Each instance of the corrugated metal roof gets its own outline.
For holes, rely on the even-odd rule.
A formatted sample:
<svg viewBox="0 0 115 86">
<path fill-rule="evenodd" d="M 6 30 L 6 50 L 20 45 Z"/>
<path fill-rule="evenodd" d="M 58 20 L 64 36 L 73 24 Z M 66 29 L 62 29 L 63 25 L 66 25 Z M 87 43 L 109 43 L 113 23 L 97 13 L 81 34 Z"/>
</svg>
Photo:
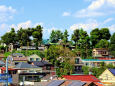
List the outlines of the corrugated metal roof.
<svg viewBox="0 0 115 86">
<path fill-rule="evenodd" d="M 59 86 L 64 83 L 64 80 L 54 80 L 47 85 L 45 86 Z"/>
<path fill-rule="evenodd" d="M 115 77 L 115 69 L 109 69 L 109 70 Z"/>
<path fill-rule="evenodd" d="M 73 82 L 68 85 L 69 86 L 82 86 L 86 84 L 85 82 L 75 81 L 71 81 Z"/>
</svg>

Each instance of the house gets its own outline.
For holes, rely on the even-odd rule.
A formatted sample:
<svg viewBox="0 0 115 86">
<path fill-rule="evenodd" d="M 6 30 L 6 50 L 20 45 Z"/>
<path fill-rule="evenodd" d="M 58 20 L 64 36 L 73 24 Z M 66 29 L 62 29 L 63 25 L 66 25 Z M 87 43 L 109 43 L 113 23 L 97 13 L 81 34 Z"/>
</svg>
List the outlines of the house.
<svg viewBox="0 0 115 86">
<path fill-rule="evenodd" d="M 0 60 L 4 60 L 5 57 L 4 54 L 0 54 Z"/>
<path fill-rule="evenodd" d="M 34 54 L 29 56 L 28 57 L 28 61 L 41 61 L 41 57 L 37 56 L 39 55 Z"/>
<path fill-rule="evenodd" d="M 44 75 L 45 77 L 45 73 L 42 73 L 42 68 L 40 67 L 35 66 L 27 63 L 21 62 L 15 66 L 14 69 L 18 70 L 17 71 L 17 73 L 12 75 L 13 77 L 13 83 L 14 83 L 18 84 L 23 82 L 23 78 L 25 82 L 26 81 L 31 82 L 37 82 L 35 81 L 39 82 L 40 81 L 40 77 L 41 79 Z"/>
<path fill-rule="evenodd" d="M 82 61 L 85 66 L 94 67 L 99 67 L 102 62 L 103 62 L 108 65 L 109 64 L 115 65 L 115 59 L 111 60 L 113 59 L 109 60 L 105 60 L 95 59 L 82 59 Z"/>
<path fill-rule="evenodd" d="M 12 68 L 8 68 L 8 74 L 16 74 L 16 72 L 17 70 Z M 0 67 L 0 74 L 4 74 L 6 71 L 6 67 Z"/>
<path fill-rule="evenodd" d="M 53 65 L 47 61 L 43 60 L 39 61 L 33 61 L 31 64 L 42 68 L 42 73 L 45 73 L 47 75 L 43 77 L 42 80 L 49 80 L 50 78 L 51 77 L 55 75 L 56 73 L 54 65 Z"/>
<path fill-rule="evenodd" d="M 84 65 L 81 58 L 80 57 L 76 57 L 75 59 L 75 63 L 74 65 L 75 67 L 75 71 L 74 69 L 75 73 L 80 74 L 78 73 L 82 73 L 82 66 Z"/>
<path fill-rule="evenodd" d="M 106 69 L 99 77 L 100 81 L 105 84 L 113 86 L 111 85 L 114 84 L 115 86 L 115 69 Z"/>
<path fill-rule="evenodd" d="M 92 75 L 63 75 L 62 77 L 67 80 L 77 80 L 87 82 L 99 82 L 101 81 L 94 76 Z"/>
<path fill-rule="evenodd" d="M 20 62 L 27 62 L 28 61 L 27 56 L 26 58 L 23 54 L 19 53 L 14 53 L 12 54 L 8 57 L 12 59 L 12 63 L 16 64 L 15 65 L 19 63 Z"/>
<path fill-rule="evenodd" d="M 5 64 L 1 59 L 0 61 L 0 67 L 6 66 L 5 65 Z"/>
<path fill-rule="evenodd" d="M 102 57 L 107 58 L 112 58 L 112 56 L 110 56 L 109 51 L 107 48 L 94 48 L 92 51 L 92 56 L 96 58 L 104 58 Z"/>
</svg>

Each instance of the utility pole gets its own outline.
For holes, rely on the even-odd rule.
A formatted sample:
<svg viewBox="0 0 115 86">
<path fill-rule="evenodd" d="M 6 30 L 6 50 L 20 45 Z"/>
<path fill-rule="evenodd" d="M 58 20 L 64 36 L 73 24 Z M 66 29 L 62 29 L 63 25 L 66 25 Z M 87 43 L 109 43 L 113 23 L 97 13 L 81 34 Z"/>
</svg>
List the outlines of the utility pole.
<svg viewBox="0 0 115 86">
<path fill-rule="evenodd" d="M 8 58 L 6 58 L 6 86 L 8 86 Z"/>
</svg>

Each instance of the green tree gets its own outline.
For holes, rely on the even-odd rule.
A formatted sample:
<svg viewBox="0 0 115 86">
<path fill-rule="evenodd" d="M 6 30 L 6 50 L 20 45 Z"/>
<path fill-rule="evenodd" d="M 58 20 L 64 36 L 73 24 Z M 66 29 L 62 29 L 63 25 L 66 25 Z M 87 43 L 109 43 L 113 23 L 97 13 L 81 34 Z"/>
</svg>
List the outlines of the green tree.
<svg viewBox="0 0 115 86">
<path fill-rule="evenodd" d="M 110 39 L 110 48 L 109 49 L 111 54 L 115 57 L 115 34 L 114 32 Z"/>
<path fill-rule="evenodd" d="M 36 28 L 31 29 L 33 30 L 32 35 L 34 39 L 34 42 L 36 46 L 37 49 L 40 44 L 41 46 L 42 40 L 42 34 L 43 26 L 42 28 L 39 24 L 37 27 L 36 25 Z"/>
<path fill-rule="evenodd" d="M 59 40 L 63 38 L 63 33 L 59 30 L 52 30 L 50 37 L 50 42 L 53 43 L 57 43 Z"/>
<path fill-rule="evenodd" d="M 3 43 L 7 44 L 7 45 L 11 43 L 15 44 L 17 40 L 16 35 L 14 28 L 11 28 L 11 31 L 4 34 L 1 38 Z"/>
<path fill-rule="evenodd" d="M 63 35 L 63 40 L 65 47 L 68 41 L 68 35 L 69 37 L 68 32 L 66 29 Z"/>
<path fill-rule="evenodd" d="M 101 37 L 99 38 L 109 40 L 111 36 L 110 32 L 108 28 L 101 28 L 100 31 Z"/>
<path fill-rule="evenodd" d="M 31 40 L 30 37 L 28 33 L 28 29 L 24 29 L 20 28 L 17 32 L 17 38 L 21 46 L 27 46 L 28 41 L 30 43 Z"/>
<path fill-rule="evenodd" d="M 109 41 L 106 40 L 106 39 L 102 39 L 96 44 L 95 48 L 109 48 Z"/>
<path fill-rule="evenodd" d="M 97 43 L 98 43 L 101 38 L 100 30 L 97 28 L 95 29 L 94 29 L 90 32 L 90 36 L 92 47 L 94 48 Z"/>
<path fill-rule="evenodd" d="M 74 33 L 72 35 L 71 40 L 75 42 L 75 45 L 77 45 L 77 43 L 80 37 L 79 30 L 80 29 L 78 29 L 74 30 Z"/>
</svg>

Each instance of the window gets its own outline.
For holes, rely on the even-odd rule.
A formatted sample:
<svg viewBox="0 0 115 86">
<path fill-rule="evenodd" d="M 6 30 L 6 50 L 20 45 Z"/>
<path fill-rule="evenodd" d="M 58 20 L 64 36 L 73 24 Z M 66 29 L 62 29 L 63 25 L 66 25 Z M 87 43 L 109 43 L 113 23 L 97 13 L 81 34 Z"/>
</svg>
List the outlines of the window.
<svg viewBox="0 0 115 86">
<path fill-rule="evenodd" d="M 34 61 L 34 58 L 30 58 L 30 61 Z"/>
<path fill-rule="evenodd" d="M 79 64 L 79 58 L 76 58 L 75 63 L 78 64 Z"/>
<path fill-rule="evenodd" d="M 39 61 L 39 58 L 36 58 L 36 61 Z"/>
<path fill-rule="evenodd" d="M 51 67 L 50 66 L 46 66 L 46 70 L 51 70 Z"/>
</svg>

